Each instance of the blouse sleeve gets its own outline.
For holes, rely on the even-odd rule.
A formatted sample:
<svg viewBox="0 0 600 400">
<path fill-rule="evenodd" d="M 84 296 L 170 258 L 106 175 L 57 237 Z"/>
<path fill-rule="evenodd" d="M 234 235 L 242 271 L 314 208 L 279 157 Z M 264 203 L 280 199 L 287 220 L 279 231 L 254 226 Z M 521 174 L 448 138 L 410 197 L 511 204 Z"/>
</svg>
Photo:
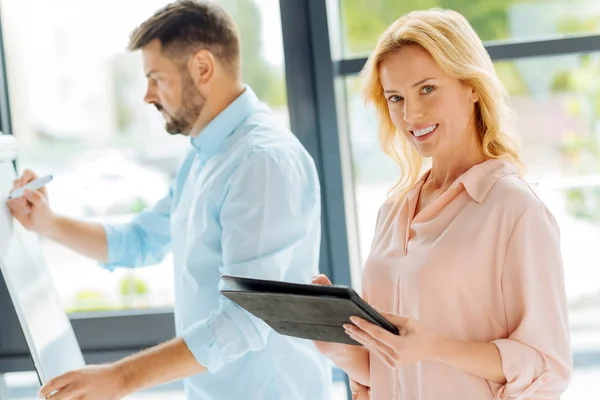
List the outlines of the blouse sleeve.
<svg viewBox="0 0 600 400">
<path fill-rule="evenodd" d="M 527 208 L 522 214 L 517 222 L 509 239 L 502 277 L 502 290 L 509 334 L 508 338 L 493 341 L 501 354 L 502 366 L 507 381 L 505 385 L 489 382 L 497 400 L 516 400 L 532 398 L 558 398 L 566 389 L 569 383 L 572 371 L 572 360 L 563 267 L 560 246 L 560 233 L 554 217 L 542 204 L 538 203 Z"/>
</svg>

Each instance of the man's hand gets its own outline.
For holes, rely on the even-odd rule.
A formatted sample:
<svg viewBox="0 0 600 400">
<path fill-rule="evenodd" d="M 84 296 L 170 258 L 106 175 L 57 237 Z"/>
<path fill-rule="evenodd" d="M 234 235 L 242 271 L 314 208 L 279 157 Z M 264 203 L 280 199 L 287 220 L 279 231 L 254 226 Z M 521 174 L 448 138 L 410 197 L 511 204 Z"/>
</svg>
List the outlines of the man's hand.
<svg viewBox="0 0 600 400">
<path fill-rule="evenodd" d="M 97 366 L 91 366 L 54 378 L 40 389 L 39 397 L 54 400 L 118 400 L 137 391 L 205 372 L 206 368 L 198 363 L 182 338 L 176 338 L 169 341 L 129 356 L 112 364 Z"/>
<path fill-rule="evenodd" d="M 24 196 L 16 199 L 11 199 L 7 201 L 7 205 L 13 216 L 27 229 L 35 232 L 43 236 L 50 236 L 54 227 L 57 218 L 50 208 L 48 200 L 48 195 L 45 187 L 35 191 L 26 190 Z M 38 178 L 36 174 L 29 170 L 25 170 L 20 178 L 14 181 L 13 186 L 13 190 L 21 187 Z"/>
<path fill-rule="evenodd" d="M 50 381 L 39 390 L 39 398 L 43 399 L 60 400 L 119 400 L 129 394 L 125 384 L 125 378 L 115 363 L 101 366 L 89 366 L 80 370 L 70 372 L 55 378 Z"/>
</svg>

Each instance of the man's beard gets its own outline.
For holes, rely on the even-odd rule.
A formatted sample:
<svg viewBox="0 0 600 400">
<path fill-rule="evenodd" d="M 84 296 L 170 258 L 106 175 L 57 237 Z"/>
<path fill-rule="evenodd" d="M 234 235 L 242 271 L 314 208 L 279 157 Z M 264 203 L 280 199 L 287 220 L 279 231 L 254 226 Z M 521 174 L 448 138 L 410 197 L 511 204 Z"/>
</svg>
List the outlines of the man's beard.
<svg viewBox="0 0 600 400">
<path fill-rule="evenodd" d="M 159 103 L 154 104 L 157 109 L 169 115 L 170 120 L 166 122 L 165 127 L 166 131 L 172 135 L 179 134 L 189 136 L 193 127 L 197 120 L 205 104 L 205 99 L 195 86 L 190 74 L 185 70 L 182 74 L 182 90 L 181 109 L 173 115 L 167 113 Z"/>
</svg>

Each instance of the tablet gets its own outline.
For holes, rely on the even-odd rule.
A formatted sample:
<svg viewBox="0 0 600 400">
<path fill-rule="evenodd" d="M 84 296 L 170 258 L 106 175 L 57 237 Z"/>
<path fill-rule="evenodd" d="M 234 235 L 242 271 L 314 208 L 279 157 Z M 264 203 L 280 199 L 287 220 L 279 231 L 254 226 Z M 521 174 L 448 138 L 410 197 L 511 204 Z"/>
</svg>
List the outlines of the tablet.
<svg viewBox="0 0 600 400">
<path fill-rule="evenodd" d="M 303 284 L 226 275 L 222 275 L 222 279 L 230 289 L 221 289 L 221 294 L 263 321 L 280 334 L 306 339 L 355 345 L 361 345 L 346 334 L 342 324 L 350 323 L 349 316 L 358 316 L 394 334 L 398 335 L 398 329 L 369 305 L 350 287 L 338 285 L 327 286 L 311 284 Z"/>
</svg>

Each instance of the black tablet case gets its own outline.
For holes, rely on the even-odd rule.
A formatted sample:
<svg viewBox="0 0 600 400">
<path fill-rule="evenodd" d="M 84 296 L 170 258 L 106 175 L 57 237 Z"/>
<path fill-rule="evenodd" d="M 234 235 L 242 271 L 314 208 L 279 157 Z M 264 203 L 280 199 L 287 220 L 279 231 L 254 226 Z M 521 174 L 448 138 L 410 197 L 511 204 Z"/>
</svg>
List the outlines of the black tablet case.
<svg viewBox="0 0 600 400">
<path fill-rule="evenodd" d="M 361 317 L 390 331 L 397 334 L 397 329 L 363 301 L 352 289 L 344 286 L 326 286 L 298 284 L 231 276 L 222 276 L 223 280 L 231 289 L 225 289 L 221 291 L 223 295 L 265 322 L 278 333 L 285 335 L 307 339 L 356 345 L 360 345 L 347 335 L 342 325 L 350 322 L 349 317 L 354 315 Z"/>
</svg>

